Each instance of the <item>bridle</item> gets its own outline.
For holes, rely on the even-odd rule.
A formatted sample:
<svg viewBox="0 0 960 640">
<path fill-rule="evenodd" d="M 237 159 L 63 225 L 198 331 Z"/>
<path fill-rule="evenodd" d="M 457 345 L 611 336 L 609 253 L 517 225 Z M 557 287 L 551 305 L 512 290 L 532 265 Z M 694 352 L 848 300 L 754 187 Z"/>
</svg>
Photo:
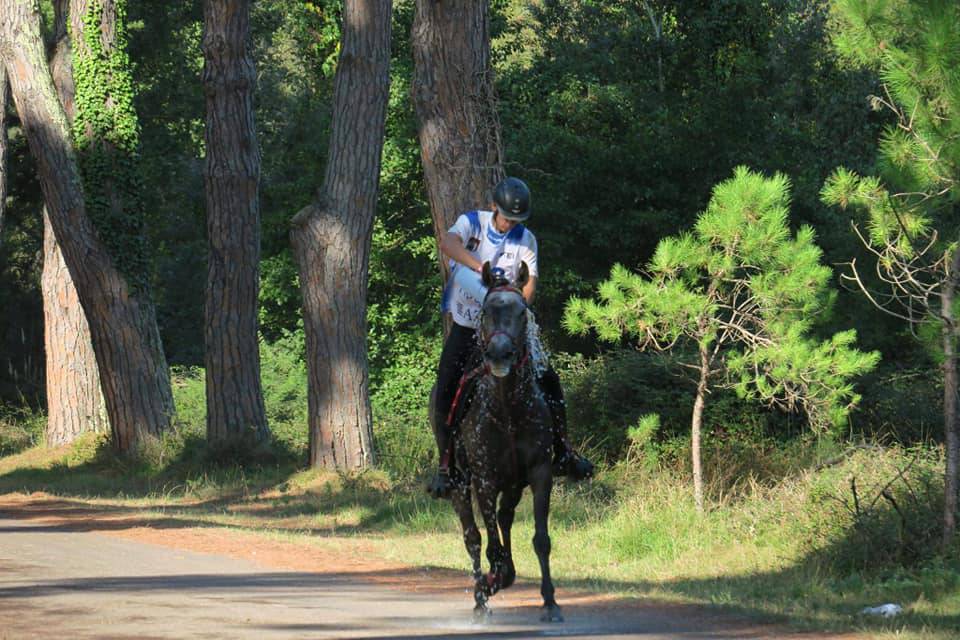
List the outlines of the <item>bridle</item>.
<svg viewBox="0 0 960 640">
<path fill-rule="evenodd" d="M 525 364 L 529 357 L 529 350 L 525 335 L 513 336 L 502 330 L 493 331 L 489 336 L 484 336 L 483 331 L 483 316 L 481 307 L 480 326 L 480 330 L 479 335 L 481 348 L 484 352 L 491 342 L 496 336 L 501 335 L 507 336 L 514 348 L 518 348 L 517 341 L 521 342 L 520 356 L 516 362 L 511 368 L 515 367 L 520 368 Z M 526 302 L 523 297 L 522 291 L 517 287 L 507 284 L 492 287 L 488 290 L 484 298 L 484 305 L 491 294 L 498 292 L 508 292 L 518 294 L 526 307 Z"/>
<path fill-rule="evenodd" d="M 507 336 L 516 349 L 518 337 L 522 342 L 522 354 L 510 368 L 521 368 L 529 360 L 530 354 L 525 335 L 515 337 L 502 330 L 495 331 L 488 336 L 483 337 L 483 317 L 481 309 L 479 340 L 481 348 L 484 352 L 491 340 L 498 335 L 503 335 Z M 472 370 L 464 373 L 461 377 L 453 400 L 446 419 L 447 426 L 452 426 L 457 408 L 461 399 L 462 392 L 470 380 L 478 376 L 485 376 L 491 373 L 489 365 L 484 362 Z M 493 293 L 503 291 L 514 293 L 523 297 L 522 291 L 518 288 L 507 284 L 502 284 L 490 288 L 485 295 L 483 303 L 485 306 L 487 298 Z M 452 452 L 447 452 L 443 459 L 448 459 Z"/>
</svg>

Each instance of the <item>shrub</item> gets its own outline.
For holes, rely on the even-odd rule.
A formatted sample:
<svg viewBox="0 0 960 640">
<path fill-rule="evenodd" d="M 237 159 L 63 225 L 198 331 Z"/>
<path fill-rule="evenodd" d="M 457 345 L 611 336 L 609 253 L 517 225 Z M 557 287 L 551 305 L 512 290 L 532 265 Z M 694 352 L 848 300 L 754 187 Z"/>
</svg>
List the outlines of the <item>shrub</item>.
<svg viewBox="0 0 960 640">
<path fill-rule="evenodd" d="M 293 456 L 299 459 L 305 459 L 308 445 L 308 382 L 305 358 L 305 340 L 302 330 L 285 333 L 282 337 L 271 343 L 261 340 L 261 375 L 267 416 L 278 454 Z"/>
<path fill-rule="evenodd" d="M 374 442 L 380 466 L 396 477 L 413 477 L 425 471 L 434 455 L 435 444 L 427 414 L 430 391 L 435 381 L 440 345 L 439 340 L 398 357 L 383 373 L 382 381 L 370 396 L 374 418 Z"/>
<path fill-rule="evenodd" d="M 570 436 L 575 443 L 587 443 L 609 461 L 626 456 L 630 443 L 629 433 L 646 414 L 658 414 L 659 424 L 643 447 L 645 451 L 657 451 L 670 462 L 678 438 L 687 440 L 682 455 L 687 457 L 694 390 L 693 383 L 680 375 L 667 357 L 626 348 L 590 358 L 577 354 L 553 354 L 552 362 L 563 382 L 567 404 Z M 738 398 L 733 391 L 719 389 L 712 394 L 704 416 L 704 442 L 766 438 L 784 439 L 805 432 L 806 421 L 799 417 Z"/>
<path fill-rule="evenodd" d="M 177 417 L 174 429 L 164 435 L 159 444 L 161 450 L 150 453 L 150 458 L 162 466 L 174 460 L 187 464 L 199 464 L 210 457 L 212 462 L 255 462 L 273 458 L 290 459 L 304 459 L 307 447 L 307 375 L 303 352 L 303 332 L 289 332 L 273 342 L 261 341 L 261 375 L 267 419 L 273 436 L 271 446 L 263 450 L 245 452 L 235 449 L 208 451 L 205 445 L 206 421 L 206 404 L 204 370 L 198 367 L 174 368 L 172 378 Z"/>
<path fill-rule="evenodd" d="M 909 449 L 869 447 L 858 451 L 844 462 L 813 476 L 798 533 L 814 558 L 840 572 L 874 570 L 897 566 L 909 566 L 930 560 L 937 555 L 942 530 L 943 470 L 943 450 L 917 447 Z"/>
<path fill-rule="evenodd" d="M 10 455 L 22 451 L 38 444 L 43 441 L 46 416 L 38 411 L 33 410 L 26 406 L 15 409 L 0 409 L 0 456 Z"/>
<path fill-rule="evenodd" d="M 933 440 L 941 441 L 943 432 L 943 382 L 941 369 L 931 366 L 904 369 L 889 365 L 881 367 L 874 373 L 865 377 L 861 384 L 863 400 L 854 415 L 854 425 L 867 436 L 882 439 L 891 439 L 906 445 Z"/>
</svg>

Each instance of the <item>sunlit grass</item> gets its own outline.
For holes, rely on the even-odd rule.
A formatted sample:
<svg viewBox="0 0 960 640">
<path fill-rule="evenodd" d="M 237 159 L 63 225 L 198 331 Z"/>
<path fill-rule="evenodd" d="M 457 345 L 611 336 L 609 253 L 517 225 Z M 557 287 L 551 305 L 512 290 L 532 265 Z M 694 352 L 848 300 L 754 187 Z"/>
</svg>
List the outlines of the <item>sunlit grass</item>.
<svg viewBox="0 0 960 640">
<path fill-rule="evenodd" d="M 855 520 L 850 511 L 849 478 L 856 478 L 863 503 L 897 469 L 909 468 L 925 483 L 941 471 L 936 454 L 890 449 L 853 455 L 843 463 L 817 472 L 803 470 L 773 482 L 746 481 L 725 492 L 711 486 L 712 507 L 698 516 L 683 472 L 647 468 L 628 462 L 603 469 L 595 480 L 582 484 L 557 483 L 551 511 L 552 567 L 559 590 L 581 588 L 622 595 L 715 605 L 809 629 L 866 630 L 881 637 L 954 639 L 960 629 L 960 575 L 957 563 L 929 555 L 899 566 L 886 555 L 876 568 L 860 567 L 856 544 L 875 527 L 878 536 L 886 536 L 887 521 Z M 224 527 L 306 544 L 336 545 L 338 540 L 363 539 L 366 549 L 389 562 L 462 570 L 466 585 L 469 562 L 450 503 L 429 499 L 416 479 L 397 480 L 378 470 L 354 475 L 299 469 L 289 461 L 247 465 L 208 465 L 181 437 L 169 446 L 164 459 L 128 460 L 114 456 L 103 437 L 87 436 L 68 448 L 50 449 L 39 446 L 0 459 L 0 493 L 41 491 L 93 508 L 124 511 L 140 520 L 175 518 L 186 527 Z M 539 568 L 532 546 L 533 516 L 529 493 L 520 503 L 513 535 L 515 560 L 521 579 L 538 580 Z M 865 606 L 897 601 L 908 613 L 888 623 L 863 618 L 857 613 Z M 879 539 L 873 552 L 888 555 L 898 550 Z"/>
</svg>

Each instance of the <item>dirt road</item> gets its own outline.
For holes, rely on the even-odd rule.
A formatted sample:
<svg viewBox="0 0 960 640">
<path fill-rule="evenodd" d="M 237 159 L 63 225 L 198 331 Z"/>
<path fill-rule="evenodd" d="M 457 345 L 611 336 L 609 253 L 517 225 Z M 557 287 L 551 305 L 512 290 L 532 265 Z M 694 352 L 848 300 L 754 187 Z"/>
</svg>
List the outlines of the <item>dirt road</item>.
<svg viewBox="0 0 960 640">
<path fill-rule="evenodd" d="M 3 507 L 0 517 L 0 639 L 41 638 L 151 639 L 156 638 L 532 638 L 541 637 L 590 638 L 700 639 L 804 637 L 720 614 L 708 608 L 606 599 L 584 594 L 557 593 L 567 621 L 555 625 L 538 622 L 539 597 L 533 584 L 495 597 L 493 614 L 485 625 L 473 624 L 467 577 L 400 567 L 369 567 L 347 561 L 338 566 L 335 556 L 326 558 L 322 571 L 306 558 L 309 548 L 292 549 L 311 570 L 289 570 L 281 560 L 283 544 L 218 528 L 197 533 L 164 529 L 108 526 L 88 518 L 38 517 L 27 505 L 21 515 L 16 508 Z M 221 541 L 216 554 L 194 551 L 212 543 L 197 543 L 197 534 Z"/>
</svg>

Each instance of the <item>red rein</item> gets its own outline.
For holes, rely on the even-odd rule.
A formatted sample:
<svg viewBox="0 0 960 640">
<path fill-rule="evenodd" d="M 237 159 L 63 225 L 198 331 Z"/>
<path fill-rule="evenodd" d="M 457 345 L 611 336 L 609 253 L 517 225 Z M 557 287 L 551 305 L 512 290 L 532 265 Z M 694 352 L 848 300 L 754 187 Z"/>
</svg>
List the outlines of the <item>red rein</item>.
<svg viewBox="0 0 960 640">
<path fill-rule="evenodd" d="M 485 363 L 462 375 L 460 380 L 446 420 L 446 426 L 452 426 L 456 410 L 460 402 L 463 391 L 470 379 L 482 374 L 485 375 L 491 371 Z M 522 296 L 522 292 L 516 288 L 508 285 L 491 288 L 488 292 L 487 296 L 494 292 L 507 291 Z M 530 353 L 524 336 L 524 345 L 523 354 L 515 366 L 520 368 L 528 361 Z M 452 455 L 453 442 L 451 438 L 450 448 L 442 454 L 441 466 L 447 466 Z M 497 335 L 502 334 L 513 340 L 511 336 L 504 331 L 500 330 L 494 332 L 482 342 L 484 347 Z"/>
</svg>

